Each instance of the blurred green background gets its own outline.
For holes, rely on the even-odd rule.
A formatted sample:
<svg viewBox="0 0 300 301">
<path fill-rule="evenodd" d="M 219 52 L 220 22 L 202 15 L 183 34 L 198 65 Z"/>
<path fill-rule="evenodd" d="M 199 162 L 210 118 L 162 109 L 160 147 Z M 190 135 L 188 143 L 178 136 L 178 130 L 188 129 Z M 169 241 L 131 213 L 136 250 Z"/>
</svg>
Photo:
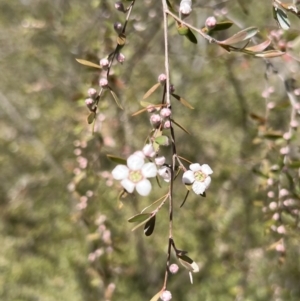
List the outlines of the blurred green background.
<svg viewBox="0 0 300 301">
<path fill-rule="evenodd" d="M 116 41 L 113 25 L 115 21 L 124 22 L 125 15 L 114 9 L 114 1 L 96 0 L 0 0 L 0 207 L 0 301 L 48 301 L 149 300 L 162 287 L 168 239 L 168 221 L 167 206 L 158 213 L 155 233 L 150 237 L 145 237 L 141 229 L 131 233 L 132 226 L 127 219 L 167 192 L 167 185 L 159 189 L 154 182 L 154 192 L 147 198 L 130 196 L 125 199 L 121 209 L 118 203 L 119 183 L 113 182 L 110 172 L 116 165 L 105 157 L 107 153 L 124 157 L 142 147 L 150 129 L 147 113 L 131 118 L 132 113 L 140 109 L 139 101 L 147 90 L 156 83 L 158 75 L 163 72 L 164 56 L 160 1 L 137 1 L 127 30 L 127 43 L 124 48 L 125 62 L 114 66 L 111 80 L 125 110 L 119 110 L 108 94 L 101 104 L 94 135 L 86 120 L 88 112 L 84 104 L 87 88 L 97 87 L 99 71 L 78 64 L 74 58 L 86 59 L 97 63 L 114 49 Z M 190 285 L 187 271 L 182 267 L 176 276 L 171 274 L 168 287 L 173 295 L 173 300 L 236 300 L 259 301 L 300 300 L 299 236 L 296 229 L 288 228 L 284 241 L 286 252 L 277 253 L 274 246 L 283 236 L 277 233 L 270 233 L 270 227 L 277 223 L 261 210 L 270 200 L 266 199 L 265 183 L 252 172 L 253 168 L 265 160 L 268 146 L 253 143 L 257 133 L 257 124 L 249 118 L 249 113 L 264 114 L 265 100 L 261 95 L 265 87 L 265 62 L 238 54 L 226 53 L 215 45 L 210 45 L 199 37 L 196 46 L 177 34 L 174 24 L 170 22 L 170 37 L 171 77 L 177 93 L 187 99 L 196 109 L 190 110 L 177 103 L 173 104 L 174 118 L 191 132 L 191 137 L 178 129 L 176 133 L 178 153 L 193 162 L 208 163 L 213 169 L 212 183 L 205 199 L 191 194 L 183 208 L 179 208 L 185 194 L 178 179 L 175 190 L 174 237 L 178 248 L 187 250 L 200 267 L 200 272 L 194 275 L 194 284 Z M 225 38 L 242 28 L 253 25 L 258 26 L 264 39 L 276 25 L 272 18 L 271 3 L 248 1 L 245 7 L 249 13 L 245 14 L 237 1 L 228 1 L 214 9 L 208 7 L 219 1 L 195 1 L 194 14 L 187 20 L 197 26 L 203 26 L 206 18 L 216 13 L 218 20 L 232 19 L 238 25 L 218 37 Z M 289 120 L 289 108 L 284 108 L 273 119 L 272 127 L 286 130 Z M 272 97 L 274 102 L 287 99 L 282 82 L 272 77 L 276 92 Z M 148 99 L 154 103 L 160 102 L 161 92 L 157 92 Z M 274 59 L 275 64 L 284 70 L 282 59 Z"/>
</svg>

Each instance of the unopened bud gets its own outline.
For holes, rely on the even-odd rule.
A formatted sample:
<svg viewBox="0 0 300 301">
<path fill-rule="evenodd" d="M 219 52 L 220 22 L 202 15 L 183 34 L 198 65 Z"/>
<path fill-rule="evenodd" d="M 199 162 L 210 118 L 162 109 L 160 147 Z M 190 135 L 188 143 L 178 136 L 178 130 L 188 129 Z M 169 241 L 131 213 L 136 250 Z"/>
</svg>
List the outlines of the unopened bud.
<svg viewBox="0 0 300 301">
<path fill-rule="evenodd" d="M 154 114 L 150 116 L 150 121 L 153 126 L 155 126 L 160 125 L 161 121 L 161 118 L 159 114 Z"/>
<path fill-rule="evenodd" d="M 152 145 L 153 144 L 146 144 L 143 148 L 143 152 L 146 157 L 153 157 L 157 154 L 156 153 Z"/>
<path fill-rule="evenodd" d="M 125 60 L 125 56 L 121 53 L 118 53 L 116 58 L 118 62 L 122 64 Z"/>
<path fill-rule="evenodd" d="M 105 78 L 101 78 L 99 81 L 99 85 L 103 88 L 107 87 L 108 85 L 108 80 Z"/>
<path fill-rule="evenodd" d="M 163 165 L 165 163 L 166 159 L 164 156 L 159 156 L 161 157 L 156 157 L 155 160 L 155 164 L 159 166 Z"/>
<path fill-rule="evenodd" d="M 164 74 L 160 74 L 158 77 L 158 82 L 162 84 L 164 84 L 166 81 L 166 75 Z"/>
<path fill-rule="evenodd" d="M 119 34 L 122 32 L 123 26 L 120 22 L 115 22 L 114 25 L 114 30 Z"/>
<path fill-rule="evenodd" d="M 181 14 L 185 15 L 189 15 L 191 13 L 192 9 L 192 1 L 190 0 L 183 0 L 180 2 L 180 6 L 179 10 Z"/>
<path fill-rule="evenodd" d="M 94 108 L 94 99 L 90 98 L 86 98 L 88 99 L 85 99 L 85 103 L 87 107 L 91 110 L 95 109 Z"/>
<path fill-rule="evenodd" d="M 168 108 L 164 108 L 160 111 L 160 115 L 164 118 L 169 117 L 171 114 L 171 110 Z"/>
<path fill-rule="evenodd" d="M 298 121 L 297 120 L 293 120 L 290 122 L 290 126 L 293 128 L 297 128 L 299 125 Z"/>
<path fill-rule="evenodd" d="M 106 58 L 104 58 L 100 60 L 100 65 L 103 69 L 107 69 L 107 68 L 109 65 L 109 60 Z"/>
<path fill-rule="evenodd" d="M 94 99 L 95 98 L 97 93 L 96 89 L 92 88 L 89 88 L 87 92 L 89 97 Z"/>
<path fill-rule="evenodd" d="M 163 301 L 170 301 L 172 299 L 172 295 L 170 291 L 166 290 L 165 291 L 164 290 L 160 296 L 160 299 Z"/>
<path fill-rule="evenodd" d="M 164 125 L 164 129 L 169 129 L 171 126 L 171 124 L 169 120 L 165 121 Z"/>
<path fill-rule="evenodd" d="M 205 25 L 207 29 L 211 29 L 215 27 L 217 23 L 217 22 L 214 16 L 210 16 L 212 17 L 208 17 L 205 22 Z"/>
<path fill-rule="evenodd" d="M 173 274 L 177 273 L 179 269 L 178 265 L 176 264 L 171 264 L 169 268 L 170 272 Z"/>
<path fill-rule="evenodd" d="M 115 5 L 115 7 L 117 10 L 125 13 L 126 11 L 122 2 L 116 2 Z"/>
</svg>

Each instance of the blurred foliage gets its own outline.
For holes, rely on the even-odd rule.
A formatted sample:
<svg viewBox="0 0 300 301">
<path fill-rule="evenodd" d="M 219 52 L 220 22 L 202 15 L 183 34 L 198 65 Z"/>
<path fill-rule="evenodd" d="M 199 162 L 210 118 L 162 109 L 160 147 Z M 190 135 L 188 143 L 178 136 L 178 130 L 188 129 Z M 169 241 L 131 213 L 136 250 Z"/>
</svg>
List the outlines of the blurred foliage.
<svg viewBox="0 0 300 301">
<path fill-rule="evenodd" d="M 0 231 L 0 299 L 10 301 L 60 300 L 85 301 L 108 300 L 149 300 L 161 287 L 164 273 L 168 236 L 168 220 L 167 207 L 158 213 L 154 234 L 146 238 L 140 229 L 132 233 L 128 219 L 165 193 L 166 185 L 146 198 L 128 196 L 123 200 L 123 207 L 117 202 L 120 185 L 113 182 L 110 172 L 115 165 L 106 158 L 106 153 L 126 158 L 131 152 L 141 148 L 150 130 L 147 114 L 130 117 L 133 113 L 141 109 L 139 102 L 147 90 L 156 83 L 158 75 L 163 72 L 164 56 L 160 1 L 137 1 L 127 30 L 127 43 L 122 51 L 126 58 L 125 62 L 114 66 L 111 80 L 125 110 L 121 111 L 108 93 L 101 104 L 93 136 L 91 127 L 86 122 L 88 111 L 84 105 L 87 89 L 92 86 L 97 88 L 99 71 L 77 64 L 76 57 L 97 63 L 115 48 L 116 40 L 113 23 L 124 20 L 124 15 L 114 9 L 114 1 L 96 0 L 86 1 L 72 0 L 1 0 L 0 5 L 0 150 L 0 204 L 1 208 Z M 192 161 L 209 164 L 214 169 L 213 180 L 206 198 L 190 195 L 183 208 L 179 209 L 185 194 L 176 181 L 175 198 L 174 230 L 177 247 L 189 251 L 189 255 L 200 264 L 200 272 L 194 275 L 194 285 L 190 285 L 188 274 L 182 267 L 177 275 L 171 275 L 168 288 L 172 293 L 174 300 L 256 300 L 300 300 L 299 232 L 293 220 L 286 228 L 283 253 L 276 246 L 282 244 L 283 235 L 271 229 L 277 223 L 270 216 L 266 181 L 252 172 L 256 169 L 263 173 L 261 164 L 269 165 L 277 163 L 278 154 L 273 156 L 269 151 L 281 145 L 256 139 L 259 131 L 256 120 L 250 118 L 251 113 L 264 115 L 266 101 L 261 95 L 266 86 L 265 78 L 266 64 L 264 60 L 228 53 L 215 45 L 211 45 L 199 37 L 196 46 L 177 34 L 175 23 L 170 21 L 171 78 L 177 94 L 185 98 L 196 109 L 191 111 L 178 102 L 173 104 L 174 118 L 191 132 L 191 137 L 179 129 L 176 133 L 178 153 Z M 217 14 L 220 21 L 229 19 L 238 25 L 218 34 L 223 40 L 246 26 L 257 26 L 264 41 L 271 29 L 276 29 L 269 3 L 226 1 L 211 8 L 206 1 L 197 0 L 193 14 L 186 20 L 201 28 L 209 15 Z M 288 100 L 284 85 L 276 76 L 270 75 L 270 82 L 276 88 L 270 99 L 277 104 L 278 110 L 269 114 L 272 129 L 288 131 L 290 106 L 279 106 Z M 297 86 L 299 66 L 287 59 L 277 58 L 271 61 L 285 76 L 291 69 Z M 291 34 L 284 34 L 287 40 L 294 40 L 300 33 L 292 27 Z M 161 95 L 156 91 L 148 100 L 158 104 Z M 295 142 L 299 149 L 299 136 Z M 295 149 L 295 159 L 300 151 Z"/>
</svg>

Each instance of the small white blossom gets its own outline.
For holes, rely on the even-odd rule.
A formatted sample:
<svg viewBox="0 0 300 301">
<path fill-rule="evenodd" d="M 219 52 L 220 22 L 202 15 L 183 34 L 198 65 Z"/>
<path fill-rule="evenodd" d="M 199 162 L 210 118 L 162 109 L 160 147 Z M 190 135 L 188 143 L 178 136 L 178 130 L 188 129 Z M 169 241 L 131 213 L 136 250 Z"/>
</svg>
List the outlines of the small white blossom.
<svg viewBox="0 0 300 301">
<path fill-rule="evenodd" d="M 145 163 L 144 158 L 136 154 L 133 154 L 127 158 L 127 166 L 123 165 L 118 165 L 113 169 L 112 174 L 113 178 L 121 181 L 121 185 L 131 194 L 135 188 L 139 194 L 143 196 L 147 196 L 150 192 L 152 187 L 150 182 L 147 178 L 155 177 L 157 173 L 157 169 L 155 164 L 150 162 L 151 163 Z"/>
<path fill-rule="evenodd" d="M 188 185 L 192 185 L 193 190 L 197 195 L 202 194 L 205 192 L 205 191 L 209 186 L 211 182 L 211 178 L 210 176 L 213 172 L 209 165 L 205 164 L 201 165 L 197 163 L 195 163 L 190 165 L 190 170 L 184 172 L 182 180 L 184 184 Z"/>
<path fill-rule="evenodd" d="M 146 157 L 150 157 L 151 158 L 155 156 L 156 154 L 156 153 L 152 144 L 146 144 L 143 148 L 143 153 Z"/>
</svg>

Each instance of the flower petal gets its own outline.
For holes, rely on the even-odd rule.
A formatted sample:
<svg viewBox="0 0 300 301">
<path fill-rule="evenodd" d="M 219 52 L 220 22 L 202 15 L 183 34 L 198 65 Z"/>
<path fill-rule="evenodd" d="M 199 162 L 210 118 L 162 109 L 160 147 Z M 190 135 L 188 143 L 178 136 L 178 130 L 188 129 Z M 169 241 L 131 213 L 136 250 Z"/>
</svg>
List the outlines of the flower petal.
<svg viewBox="0 0 300 301">
<path fill-rule="evenodd" d="M 198 195 L 203 194 L 206 188 L 206 184 L 205 186 L 204 182 L 197 181 L 196 180 L 193 184 L 192 188 L 194 192 Z"/>
<path fill-rule="evenodd" d="M 125 165 L 117 165 L 112 171 L 112 175 L 114 179 L 118 180 L 122 180 L 128 177 L 129 173 L 129 170 L 127 166 Z"/>
<path fill-rule="evenodd" d="M 201 165 L 198 163 L 194 163 L 189 166 L 190 170 L 195 171 L 193 172 L 201 170 Z"/>
<path fill-rule="evenodd" d="M 148 178 L 155 177 L 157 173 L 157 169 L 155 164 L 150 162 L 145 164 L 144 164 L 141 169 L 141 171 L 144 177 Z"/>
<path fill-rule="evenodd" d="M 151 182 L 149 180 L 145 179 L 137 183 L 136 188 L 137 192 L 141 195 L 143 196 L 147 196 L 150 192 L 152 188 Z"/>
<path fill-rule="evenodd" d="M 193 171 L 189 170 L 185 172 L 184 173 L 182 178 L 182 182 L 185 184 L 193 184 L 195 180 L 194 173 Z"/>
<path fill-rule="evenodd" d="M 169 167 L 165 166 L 161 167 L 158 171 L 158 174 L 163 178 L 165 182 L 170 182 L 171 178 L 171 169 Z"/>
<path fill-rule="evenodd" d="M 201 171 L 207 175 L 209 175 L 213 173 L 213 172 L 209 165 L 207 164 L 203 164 L 201 167 Z"/>
<path fill-rule="evenodd" d="M 126 178 L 127 179 L 123 179 L 121 182 L 121 185 L 125 188 L 128 193 L 132 193 L 134 189 L 135 185 L 133 182 Z"/>
<path fill-rule="evenodd" d="M 127 166 L 132 170 L 140 170 L 144 164 L 144 160 L 141 156 L 136 154 L 132 154 L 132 155 L 128 157 L 127 162 Z"/>
<path fill-rule="evenodd" d="M 204 181 L 204 183 L 206 187 L 207 188 L 208 188 L 211 182 L 211 178 L 209 175 Z"/>
</svg>

